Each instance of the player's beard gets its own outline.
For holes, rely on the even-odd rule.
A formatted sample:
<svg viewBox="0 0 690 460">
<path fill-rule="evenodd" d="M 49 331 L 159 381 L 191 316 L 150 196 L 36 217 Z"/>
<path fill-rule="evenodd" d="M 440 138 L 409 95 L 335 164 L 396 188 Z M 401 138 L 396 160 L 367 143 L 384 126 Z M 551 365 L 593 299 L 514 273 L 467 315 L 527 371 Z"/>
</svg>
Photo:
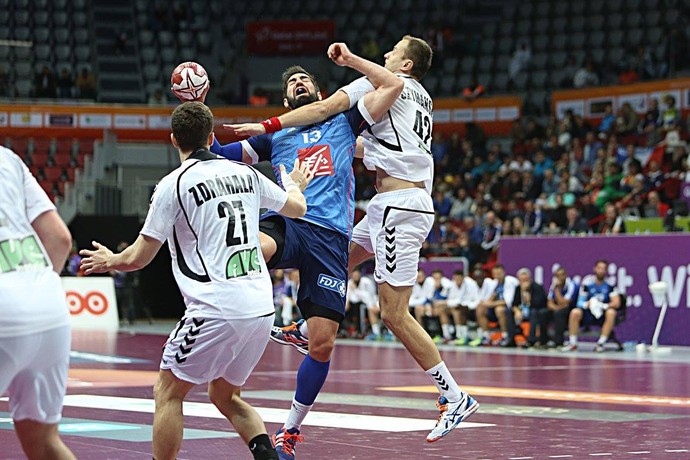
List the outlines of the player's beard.
<svg viewBox="0 0 690 460">
<path fill-rule="evenodd" d="M 308 92 L 306 96 L 302 96 L 298 98 L 290 97 L 287 98 L 288 102 L 288 106 L 289 106 L 291 110 L 294 110 L 305 105 L 318 101 L 318 96 L 314 93 Z"/>
</svg>

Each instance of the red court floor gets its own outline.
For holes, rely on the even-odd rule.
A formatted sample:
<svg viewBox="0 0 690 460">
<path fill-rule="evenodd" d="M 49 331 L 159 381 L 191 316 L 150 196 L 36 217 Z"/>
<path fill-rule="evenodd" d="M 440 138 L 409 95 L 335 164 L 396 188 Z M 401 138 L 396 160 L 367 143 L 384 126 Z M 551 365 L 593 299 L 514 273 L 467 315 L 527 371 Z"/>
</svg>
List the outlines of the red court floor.
<svg viewBox="0 0 690 460">
<path fill-rule="evenodd" d="M 297 459 L 364 459 L 497 459 L 514 460 L 543 459 L 690 459 L 690 350 L 678 348 L 664 355 L 628 352 L 562 354 L 554 351 L 475 349 L 441 346 L 442 356 L 460 383 L 480 401 L 480 410 L 458 429 L 432 445 L 424 441 L 437 416 L 435 389 L 400 344 L 342 340 L 336 348 L 329 377 L 302 430 L 306 442 L 298 445 Z M 151 459 L 152 390 L 162 346 L 172 324 L 157 325 L 148 331 L 124 332 L 109 337 L 98 333 L 75 333 L 69 388 L 60 429 L 64 440 L 80 459 Z M 178 459 L 252 459 L 250 452 L 225 419 L 209 403 L 203 386 L 192 391 L 185 409 L 185 439 Z M 271 343 L 242 395 L 258 409 L 271 432 L 278 428 L 286 416 L 294 390 L 296 369 L 302 358 L 295 350 Z M 0 459 L 19 459 L 24 457 L 11 429 L 6 399 L 0 399 Z"/>
</svg>

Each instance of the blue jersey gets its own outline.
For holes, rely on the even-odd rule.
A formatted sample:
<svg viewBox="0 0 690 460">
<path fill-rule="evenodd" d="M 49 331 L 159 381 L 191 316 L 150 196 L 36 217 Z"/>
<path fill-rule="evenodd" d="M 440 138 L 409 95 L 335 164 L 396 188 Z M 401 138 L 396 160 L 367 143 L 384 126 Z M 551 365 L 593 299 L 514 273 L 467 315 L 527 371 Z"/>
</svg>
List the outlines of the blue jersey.
<svg viewBox="0 0 690 460">
<path fill-rule="evenodd" d="M 305 127 L 287 128 L 275 133 L 256 136 L 242 142 L 243 147 L 256 161 L 270 160 L 279 181 L 280 177 L 278 166 L 283 163 L 290 172 L 296 158 L 302 162 L 307 161 L 311 168 L 316 167 L 315 176 L 304 193 L 308 207 L 306 214 L 302 219 L 312 223 L 338 232 L 350 238 L 354 216 L 354 176 L 352 168 L 357 136 L 369 127 L 356 106 L 323 122 Z"/>
<path fill-rule="evenodd" d="M 582 283 L 577 304 L 578 307 L 583 307 L 584 302 L 596 297 L 601 303 L 609 303 L 611 296 L 618 294 L 613 286 L 605 282 L 599 284 L 595 281 L 591 279 L 585 279 Z"/>
</svg>

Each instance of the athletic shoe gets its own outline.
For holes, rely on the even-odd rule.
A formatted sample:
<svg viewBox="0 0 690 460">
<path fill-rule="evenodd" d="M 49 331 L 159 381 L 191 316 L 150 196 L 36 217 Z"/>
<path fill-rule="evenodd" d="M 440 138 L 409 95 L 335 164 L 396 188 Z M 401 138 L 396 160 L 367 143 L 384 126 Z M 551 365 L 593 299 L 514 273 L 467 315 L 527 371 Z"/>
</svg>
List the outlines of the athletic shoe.
<svg viewBox="0 0 690 460">
<path fill-rule="evenodd" d="M 274 342 L 285 345 L 291 345 L 304 355 L 308 355 L 308 348 L 309 342 L 307 337 L 303 336 L 299 329 L 300 325 L 304 323 L 304 319 L 300 319 L 299 321 L 289 326 L 281 328 L 276 326 L 272 327 L 270 337 Z"/>
<path fill-rule="evenodd" d="M 467 337 L 462 337 L 464 338 L 459 338 L 454 341 L 454 344 L 457 346 L 463 346 L 468 345 L 469 342 Z"/>
<path fill-rule="evenodd" d="M 506 348 L 514 348 L 517 346 L 516 345 L 515 341 L 510 339 L 506 337 L 504 337 L 499 341 L 498 345 L 501 347 Z"/>
<path fill-rule="evenodd" d="M 446 435 L 455 428 L 463 421 L 476 412 L 479 407 L 478 402 L 468 394 L 463 392 L 460 400 L 456 402 L 449 402 L 445 397 L 440 396 L 437 403 L 440 413 L 438 421 L 435 427 L 426 438 L 427 442 L 434 442 Z"/>
<path fill-rule="evenodd" d="M 491 345 L 491 342 L 489 338 L 485 337 L 478 337 L 468 342 L 468 345 L 472 347 L 483 346 L 487 346 Z"/>
<path fill-rule="evenodd" d="M 295 454 L 294 454 L 296 443 L 304 441 L 304 437 L 299 434 L 301 432 L 296 428 L 285 429 L 287 428 L 279 428 L 273 437 L 273 442 L 275 446 L 275 450 L 278 454 L 278 458 L 281 460 L 295 460 Z"/>
<path fill-rule="evenodd" d="M 365 340 L 372 341 L 382 341 L 383 339 L 381 335 L 373 334 L 375 333 L 371 333 L 366 336 L 365 335 Z"/>
<path fill-rule="evenodd" d="M 387 342 L 394 342 L 396 339 L 394 335 L 390 331 L 386 330 L 383 336 L 383 340 Z"/>
<path fill-rule="evenodd" d="M 575 344 L 565 344 L 561 349 L 562 352 L 572 352 L 577 350 L 578 346 Z"/>
<path fill-rule="evenodd" d="M 594 349 L 594 352 L 599 353 L 605 352 L 605 346 L 602 344 L 597 343 Z"/>
<path fill-rule="evenodd" d="M 432 338 L 432 341 L 436 344 L 438 344 L 442 342 L 442 337 L 437 335 Z"/>
</svg>

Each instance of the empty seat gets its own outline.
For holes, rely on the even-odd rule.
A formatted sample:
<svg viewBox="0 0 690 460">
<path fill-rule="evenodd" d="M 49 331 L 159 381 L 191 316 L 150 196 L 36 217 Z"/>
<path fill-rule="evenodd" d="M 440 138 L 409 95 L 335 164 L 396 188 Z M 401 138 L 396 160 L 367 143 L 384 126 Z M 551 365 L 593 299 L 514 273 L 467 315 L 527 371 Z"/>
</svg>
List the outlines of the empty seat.
<svg viewBox="0 0 690 460">
<path fill-rule="evenodd" d="M 69 166 L 69 164 L 71 160 L 71 153 L 68 151 L 59 151 L 53 155 L 53 160 L 55 165 L 60 167 L 64 167 Z"/>
<path fill-rule="evenodd" d="M 608 34 L 607 41 L 607 46 L 612 47 L 616 47 L 621 46 L 622 42 L 623 42 L 624 34 L 622 30 L 613 30 Z"/>
<path fill-rule="evenodd" d="M 76 29 L 75 28 L 73 35 L 74 39 L 77 44 L 87 44 L 89 41 L 89 32 L 87 29 L 80 28 Z"/>
<path fill-rule="evenodd" d="M 71 34 L 69 30 L 65 28 L 59 28 L 54 30 L 53 34 L 55 41 L 56 44 L 65 44 L 69 43 L 69 39 Z"/>
<path fill-rule="evenodd" d="M 532 73 L 530 79 L 530 84 L 532 88 L 541 89 L 545 89 L 547 84 L 547 73 L 544 71 L 537 71 Z"/>
<path fill-rule="evenodd" d="M 45 179 L 54 182 L 59 180 L 62 173 L 62 167 L 58 166 L 45 166 L 43 169 Z M 33 156 L 32 159 L 33 162 Z"/>
<path fill-rule="evenodd" d="M 549 47 L 550 39 L 548 35 L 539 35 L 535 37 L 534 36 L 533 45 L 533 51 L 540 52 L 545 50 Z"/>
<path fill-rule="evenodd" d="M 598 32 L 602 32 L 606 29 L 604 27 L 605 21 L 605 17 L 602 15 L 592 15 L 587 19 L 586 24 L 588 30 L 592 31 L 592 33 Z"/>
<path fill-rule="evenodd" d="M 478 63 L 478 70 L 481 72 L 488 72 L 492 69 L 493 63 L 493 57 L 490 55 L 482 55 L 479 60 Z"/>
<path fill-rule="evenodd" d="M 34 166 L 40 167 L 44 167 L 47 163 L 48 159 L 48 155 L 47 151 L 43 152 L 37 151 L 38 152 L 34 152 L 31 156 L 31 164 Z"/>
<path fill-rule="evenodd" d="M 602 31 L 591 31 L 587 38 L 587 46 L 590 48 L 598 48 L 603 47 L 605 40 L 605 33 Z"/>
</svg>

